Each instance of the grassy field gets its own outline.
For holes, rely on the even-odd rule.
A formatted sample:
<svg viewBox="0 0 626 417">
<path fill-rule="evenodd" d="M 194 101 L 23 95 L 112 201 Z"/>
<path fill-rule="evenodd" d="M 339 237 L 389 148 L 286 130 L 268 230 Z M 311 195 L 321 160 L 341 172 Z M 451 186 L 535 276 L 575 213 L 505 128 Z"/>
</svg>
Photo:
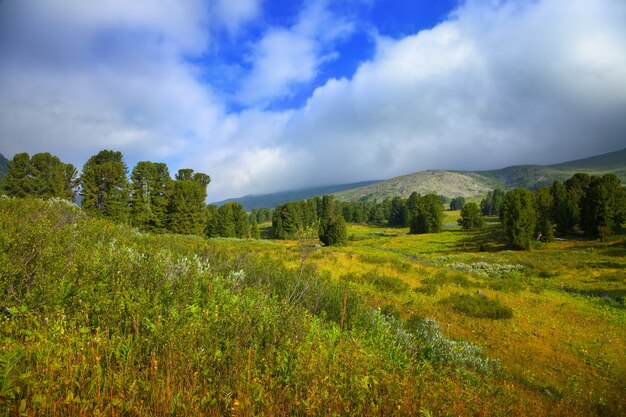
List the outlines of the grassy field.
<svg viewBox="0 0 626 417">
<path fill-rule="evenodd" d="M 350 243 L 343 247 L 304 247 L 293 241 L 262 241 L 145 234 L 103 220 L 87 219 L 80 211 L 60 203 L 26 200 L 0 199 L 0 223 L 0 415 L 196 415 L 219 416 L 294 415 L 521 416 L 625 415 L 626 369 L 626 235 L 606 242 L 573 239 L 539 246 L 531 252 L 508 251 L 502 243 L 502 232 L 493 218 L 481 232 L 464 232 L 454 224 L 459 212 L 446 212 L 444 232 L 431 235 L 407 235 L 408 230 L 350 225 Z"/>
</svg>

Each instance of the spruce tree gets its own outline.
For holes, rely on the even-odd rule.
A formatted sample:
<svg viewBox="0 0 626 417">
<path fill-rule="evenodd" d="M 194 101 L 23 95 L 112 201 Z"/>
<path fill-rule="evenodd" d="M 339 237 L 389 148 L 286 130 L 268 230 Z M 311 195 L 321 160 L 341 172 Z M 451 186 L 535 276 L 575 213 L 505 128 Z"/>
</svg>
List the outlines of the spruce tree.
<svg viewBox="0 0 626 417">
<path fill-rule="evenodd" d="M 131 212 L 131 220 L 133 225 L 144 230 L 153 231 L 162 231 L 166 229 L 167 225 L 167 214 L 172 188 L 172 182 L 167 167 L 164 163 L 140 162 L 135 167 L 131 175 L 131 198 L 130 202 Z"/>
<path fill-rule="evenodd" d="M 610 236 L 621 227 L 626 219 L 626 192 L 622 186 L 619 178 L 612 174 L 607 174 L 600 177 L 591 177 L 586 190 L 585 194 L 581 199 L 581 224 L 585 232 L 588 236 L 597 237 L 604 239 Z"/>
</svg>

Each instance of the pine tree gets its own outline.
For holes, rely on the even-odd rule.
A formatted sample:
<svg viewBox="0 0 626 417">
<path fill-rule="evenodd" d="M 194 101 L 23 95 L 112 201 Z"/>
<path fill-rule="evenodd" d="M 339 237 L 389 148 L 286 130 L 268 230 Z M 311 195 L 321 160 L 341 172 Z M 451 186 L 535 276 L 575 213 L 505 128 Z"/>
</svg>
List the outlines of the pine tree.
<svg viewBox="0 0 626 417">
<path fill-rule="evenodd" d="M 460 210 L 464 207 L 465 203 L 465 198 L 461 196 L 452 199 L 449 206 L 451 211 L 452 210 Z"/>
<path fill-rule="evenodd" d="M 122 153 L 108 150 L 104 150 L 91 157 L 83 167 L 82 174 L 80 178 L 81 188 L 81 194 L 83 198 L 82 206 L 87 212 L 104 216 L 120 222 L 126 221 L 128 216 L 128 194 L 127 167 L 123 160 Z"/>
<path fill-rule="evenodd" d="M 506 193 L 501 208 L 502 222 L 505 228 L 509 241 L 513 247 L 527 250 L 531 249 L 537 216 L 535 206 L 535 199 L 533 193 L 526 189 L 519 188 Z"/>
<path fill-rule="evenodd" d="M 482 227 L 483 221 L 482 215 L 480 209 L 476 203 L 472 202 L 465 204 L 461 210 L 461 217 L 458 221 L 458 223 L 464 230 L 468 230 L 477 229 Z"/>
<path fill-rule="evenodd" d="M 323 196 L 321 203 L 322 207 L 318 230 L 319 239 L 327 246 L 334 245 L 342 245 L 348 242 L 346 222 L 341 214 L 340 207 L 335 200 L 333 196 Z"/>
<path fill-rule="evenodd" d="M 417 210 L 412 216 L 410 227 L 410 234 L 435 233 L 440 232 L 442 228 L 443 218 L 443 213 L 442 204 L 438 196 L 434 194 L 429 194 L 420 198 Z"/>
<path fill-rule="evenodd" d="M 254 239 L 260 239 L 261 236 L 259 224 L 256 219 L 253 216 L 252 221 L 250 228 L 250 237 Z"/>
<path fill-rule="evenodd" d="M 61 162 L 59 158 L 48 153 L 41 153 L 35 154 L 31 157 L 26 153 L 15 154 L 13 159 L 8 162 L 8 170 L 3 182 L 3 190 L 8 196 L 23 197 L 29 196 L 47 199 L 55 197 L 73 201 L 76 184 L 76 168 L 72 165 Z"/>
<path fill-rule="evenodd" d="M 201 234 L 206 231 L 207 224 L 205 202 L 207 195 L 206 188 L 210 182 L 210 177 L 202 173 L 194 173 L 192 169 L 180 169 L 176 174 L 169 206 L 169 230 L 175 233 L 188 234 Z"/>
<path fill-rule="evenodd" d="M 554 239 L 552 216 L 554 209 L 554 200 L 549 188 L 542 188 L 535 193 L 535 199 L 537 215 L 536 228 L 535 233 L 539 236 L 543 236 L 543 240 L 549 242 L 553 241 Z"/>
<path fill-rule="evenodd" d="M 581 224 L 584 230 L 587 235 L 604 239 L 610 236 L 621 227 L 626 219 L 626 192 L 622 186 L 619 178 L 612 174 L 607 174 L 600 177 L 591 177 L 587 187 L 585 195 L 581 198 Z"/>
<path fill-rule="evenodd" d="M 139 162 L 135 167 L 131 175 L 131 196 L 130 203 L 132 224 L 144 230 L 153 231 L 162 231 L 166 229 L 167 225 L 167 214 L 172 187 L 172 182 L 166 165 L 162 163 L 144 162 Z"/>
</svg>

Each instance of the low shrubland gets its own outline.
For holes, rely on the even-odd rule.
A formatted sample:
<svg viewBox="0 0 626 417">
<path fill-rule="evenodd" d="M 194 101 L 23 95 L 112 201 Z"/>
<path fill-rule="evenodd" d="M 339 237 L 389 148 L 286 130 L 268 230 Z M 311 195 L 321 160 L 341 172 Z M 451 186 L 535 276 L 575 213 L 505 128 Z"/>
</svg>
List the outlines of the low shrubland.
<svg viewBox="0 0 626 417">
<path fill-rule="evenodd" d="M 551 245 L 531 253 L 501 252 L 489 254 L 459 251 L 459 241 L 475 235 L 454 230 L 431 236 L 387 235 L 382 228 L 354 227 L 366 238 L 341 248 L 301 248 L 298 243 L 148 234 L 104 220 L 91 218 L 67 202 L 1 198 L 0 209 L 0 415 L 208 415 L 212 416 L 303 415 L 616 415 L 623 413 L 623 386 L 624 309 L 562 288 L 595 290 L 594 275 L 609 289 L 622 289 L 620 254 L 625 250 L 621 240 L 565 249 Z M 496 282 L 523 282 L 518 290 L 497 287 Z M 476 320 L 470 307 L 478 311 L 489 319 Z M 510 319 L 493 321 L 507 312 L 512 311 Z M 541 285 L 545 293 L 525 291 Z"/>
</svg>

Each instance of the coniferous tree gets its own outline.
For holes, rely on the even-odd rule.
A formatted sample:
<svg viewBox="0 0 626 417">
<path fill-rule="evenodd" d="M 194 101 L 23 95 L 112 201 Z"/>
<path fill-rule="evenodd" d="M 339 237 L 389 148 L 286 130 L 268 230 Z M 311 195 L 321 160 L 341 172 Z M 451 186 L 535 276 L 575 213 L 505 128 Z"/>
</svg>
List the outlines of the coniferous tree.
<svg viewBox="0 0 626 417">
<path fill-rule="evenodd" d="M 452 199 L 449 206 L 451 211 L 452 210 L 460 210 L 464 207 L 465 203 L 465 198 L 461 196 Z"/>
<path fill-rule="evenodd" d="M 537 214 L 536 228 L 535 232 L 538 236 L 542 236 L 544 241 L 550 242 L 554 240 L 552 217 L 554 209 L 554 200 L 549 188 L 542 188 L 535 193 L 536 212 Z"/>
<path fill-rule="evenodd" d="M 177 174 L 173 186 L 169 207 L 169 230 L 175 233 L 188 234 L 202 234 L 206 227 L 206 211 L 205 207 L 206 193 L 206 187 L 210 181 L 209 175 L 198 173 L 194 174 L 192 169 L 181 169 Z"/>
<path fill-rule="evenodd" d="M 390 214 L 388 219 L 390 227 L 405 227 L 406 213 L 405 201 L 400 197 L 394 197 L 391 202 Z"/>
<path fill-rule="evenodd" d="M 342 245 L 347 243 L 347 227 L 344 219 L 340 212 L 340 208 L 333 196 L 323 196 L 321 202 L 321 208 L 322 215 L 320 215 L 318 232 L 319 238 L 326 246 L 335 245 Z"/>
<path fill-rule="evenodd" d="M 89 159 L 83 167 L 80 179 L 82 200 L 82 206 L 87 212 L 111 218 L 116 221 L 126 221 L 128 216 L 128 194 L 127 167 L 123 160 L 122 153 L 109 150 L 103 150 Z"/>
<path fill-rule="evenodd" d="M 626 219 L 626 192 L 622 186 L 619 178 L 612 174 L 607 174 L 600 177 L 591 177 L 586 189 L 585 193 L 581 199 L 581 224 L 586 234 L 590 236 L 604 238 L 611 236 L 614 232 L 620 228 Z"/>
<path fill-rule="evenodd" d="M 8 162 L 8 171 L 3 180 L 2 189 L 8 196 L 23 197 L 29 196 L 47 199 L 55 197 L 73 201 L 75 193 L 77 171 L 73 165 L 61 162 L 59 158 L 48 153 L 40 153 L 30 156 L 26 153 L 15 154 L 12 160 Z"/>
<path fill-rule="evenodd" d="M 434 194 L 427 194 L 419 199 L 419 202 L 417 212 L 413 214 L 410 226 L 410 234 L 436 233 L 441 231 L 443 223 L 443 213 L 442 204 L 438 196 Z"/>
<path fill-rule="evenodd" d="M 507 192 L 501 205 L 502 220 L 508 239 L 512 246 L 516 248 L 530 250 L 533 238 L 537 216 L 535 206 L 535 199 L 533 193 L 526 189 L 518 189 Z"/>
<path fill-rule="evenodd" d="M 217 214 L 218 208 L 215 204 L 211 204 L 205 207 L 205 216 L 206 222 L 205 231 L 205 235 L 209 237 L 217 237 Z"/>
<path fill-rule="evenodd" d="M 580 215 L 580 210 L 572 192 L 565 187 L 562 183 L 555 181 L 550 190 L 552 196 L 553 202 L 552 218 L 560 234 L 564 234 L 572 231 L 579 221 Z"/>
<path fill-rule="evenodd" d="M 167 167 L 164 163 L 140 162 L 135 167 L 131 175 L 131 196 L 130 201 L 131 217 L 131 221 L 133 225 L 144 230 L 153 231 L 163 231 L 167 228 L 168 210 L 172 188 L 172 182 Z"/>
<path fill-rule="evenodd" d="M 493 216 L 500 215 L 500 207 L 503 201 L 505 193 L 503 190 L 495 189 L 487 193 L 489 194 L 481 201 L 480 206 L 483 216 Z"/>
<path fill-rule="evenodd" d="M 483 220 L 480 208 L 478 206 L 476 203 L 471 202 L 466 204 L 465 204 L 461 210 L 461 216 L 457 223 L 464 229 L 467 230 L 477 229 L 483 226 Z"/>
<path fill-rule="evenodd" d="M 261 236 L 259 224 L 256 219 L 257 218 L 252 217 L 252 222 L 250 226 L 250 237 L 254 239 L 260 239 Z"/>
</svg>

